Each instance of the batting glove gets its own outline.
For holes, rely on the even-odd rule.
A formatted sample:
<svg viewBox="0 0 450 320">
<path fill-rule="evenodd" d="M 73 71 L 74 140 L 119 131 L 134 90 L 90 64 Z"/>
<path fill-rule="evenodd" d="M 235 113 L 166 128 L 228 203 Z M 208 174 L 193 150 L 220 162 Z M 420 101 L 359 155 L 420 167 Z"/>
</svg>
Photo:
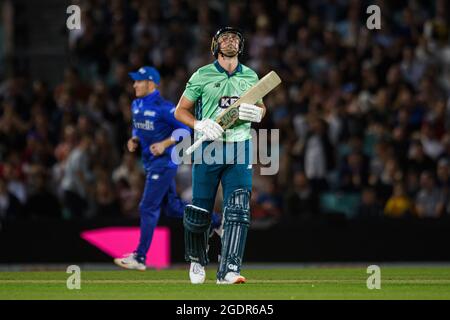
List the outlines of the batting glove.
<svg viewBox="0 0 450 320">
<path fill-rule="evenodd" d="M 253 122 L 257 122 L 257 123 L 261 122 L 263 113 L 263 109 L 255 105 L 244 103 L 242 103 L 239 107 L 239 119 L 241 120 Z"/>
<path fill-rule="evenodd" d="M 194 126 L 194 130 L 200 132 L 206 136 L 208 140 L 213 141 L 211 140 L 215 140 L 220 137 L 221 137 L 224 131 L 222 127 L 216 122 L 210 119 L 207 119 L 199 121 L 195 121 Z"/>
</svg>

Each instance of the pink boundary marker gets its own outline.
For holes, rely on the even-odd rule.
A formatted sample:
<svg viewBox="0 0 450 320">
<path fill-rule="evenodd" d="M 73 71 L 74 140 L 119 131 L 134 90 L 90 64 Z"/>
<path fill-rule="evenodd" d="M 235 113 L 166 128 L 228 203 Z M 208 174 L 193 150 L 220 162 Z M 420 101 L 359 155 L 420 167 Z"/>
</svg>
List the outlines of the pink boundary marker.
<svg viewBox="0 0 450 320">
<path fill-rule="evenodd" d="M 133 252 L 139 243 L 140 231 L 140 227 L 108 227 L 104 228 L 84 231 L 80 234 L 81 238 L 93 245 L 114 258 L 121 257 L 125 254 Z M 166 227 L 157 227 L 154 232 L 153 239 L 148 254 L 147 253 L 146 265 L 158 269 L 168 268 L 170 265 L 170 230 Z"/>
</svg>

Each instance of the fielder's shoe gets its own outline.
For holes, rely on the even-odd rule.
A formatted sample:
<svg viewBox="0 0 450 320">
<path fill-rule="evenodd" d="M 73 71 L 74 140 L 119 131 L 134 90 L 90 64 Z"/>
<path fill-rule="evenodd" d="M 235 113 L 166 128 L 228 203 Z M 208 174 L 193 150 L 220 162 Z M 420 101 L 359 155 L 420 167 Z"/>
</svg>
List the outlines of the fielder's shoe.
<svg viewBox="0 0 450 320">
<path fill-rule="evenodd" d="M 191 283 L 194 284 L 200 284 L 204 283 L 206 275 L 205 270 L 205 268 L 200 264 L 195 262 L 191 262 L 189 275 Z"/>
<path fill-rule="evenodd" d="M 122 258 L 118 258 L 114 259 L 115 264 L 126 269 L 144 271 L 146 270 L 146 266 L 145 264 L 138 261 L 136 253 L 131 253 L 126 255 Z"/>
<path fill-rule="evenodd" d="M 241 276 L 239 273 L 233 272 L 228 272 L 225 276 L 223 280 L 217 280 L 217 284 L 238 284 L 245 283 L 246 281 L 245 277 Z"/>
</svg>

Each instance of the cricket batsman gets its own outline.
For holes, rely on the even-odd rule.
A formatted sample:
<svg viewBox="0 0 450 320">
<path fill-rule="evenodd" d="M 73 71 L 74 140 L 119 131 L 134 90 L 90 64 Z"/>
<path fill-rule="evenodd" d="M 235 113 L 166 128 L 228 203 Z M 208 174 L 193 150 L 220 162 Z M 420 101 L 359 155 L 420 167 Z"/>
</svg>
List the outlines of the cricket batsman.
<svg viewBox="0 0 450 320">
<path fill-rule="evenodd" d="M 226 153 L 231 149 L 251 155 L 251 122 L 260 122 L 267 110 L 261 100 L 255 105 L 242 103 L 239 107 L 239 119 L 237 124 L 225 132 L 215 121 L 218 115 L 258 81 L 258 76 L 253 70 L 239 62 L 238 57 L 242 54 L 244 47 L 244 39 L 240 31 L 231 27 L 226 27 L 217 31 L 212 40 L 211 49 L 216 61 L 200 68 L 192 75 L 178 104 L 175 113 L 176 119 L 194 129 L 197 136 L 205 135 L 208 139 L 199 149 L 203 150 L 213 143 L 222 145 L 225 162 L 209 164 L 194 162 L 192 174 L 193 192 L 192 205 L 186 205 L 183 222 L 185 229 L 185 259 L 191 263 L 189 272 L 191 283 L 200 284 L 205 281 L 205 267 L 208 263 L 208 232 L 211 222 L 211 216 L 218 186 L 222 184 L 224 204 L 223 209 L 223 226 L 222 245 L 217 277 L 217 284 L 232 284 L 245 283 L 246 279 L 240 274 L 247 234 L 250 223 L 250 199 L 252 187 L 252 167 L 251 156 L 245 158 L 245 163 L 230 160 Z M 238 154 L 234 154 L 232 160 L 236 160 Z"/>
<path fill-rule="evenodd" d="M 160 82 L 159 72 L 153 67 L 145 66 L 136 71 L 128 74 L 133 79 L 136 98 L 132 103 L 132 137 L 128 140 L 127 147 L 130 152 L 134 152 L 141 147 L 142 160 L 146 175 L 145 189 L 139 206 L 140 218 L 140 240 L 136 250 L 122 258 L 118 258 L 113 261 L 122 268 L 146 271 L 145 263 L 147 253 L 150 247 L 154 231 L 157 225 L 160 215 L 160 207 L 164 207 L 167 216 L 182 219 L 186 204 L 176 194 L 175 178 L 178 166 L 171 160 L 171 152 L 176 142 L 172 137 L 172 132 L 177 129 L 186 129 L 186 135 L 190 135 L 190 129 L 175 119 L 174 114 L 175 108 L 174 104 L 164 99 L 157 88 Z M 214 213 L 212 228 L 219 228 L 221 224 L 221 218 Z"/>
</svg>

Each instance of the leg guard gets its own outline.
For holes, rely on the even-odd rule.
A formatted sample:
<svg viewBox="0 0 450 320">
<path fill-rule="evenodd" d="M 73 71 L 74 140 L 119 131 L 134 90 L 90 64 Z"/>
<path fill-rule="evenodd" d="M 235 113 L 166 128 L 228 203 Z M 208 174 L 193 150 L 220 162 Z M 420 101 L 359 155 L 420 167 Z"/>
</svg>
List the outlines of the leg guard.
<svg viewBox="0 0 450 320">
<path fill-rule="evenodd" d="M 250 223 L 250 209 L 249 205 L 250 201 L 250 191 L 242 189 L 238 189 L 232 193 L 224 209 L 224 231 L 222 239 L 222 245 L 221 256 L 219 264 L 219 269 L 217 275 L 217 279 L 222 280 L 228 272 L 240 272 L 247 234 Z"/>
<path fill-rule="evenodd" d="M 207 252 L 208 238 L 208 233 L 211 223 L 211 215 L 207 210 L 191 205 L 187 205 L 184 212 L 183 223 L 185 231 L 185 257 L 186 261 L 200 263 L 203 267 L 209 263 Z"/>
</svg>

